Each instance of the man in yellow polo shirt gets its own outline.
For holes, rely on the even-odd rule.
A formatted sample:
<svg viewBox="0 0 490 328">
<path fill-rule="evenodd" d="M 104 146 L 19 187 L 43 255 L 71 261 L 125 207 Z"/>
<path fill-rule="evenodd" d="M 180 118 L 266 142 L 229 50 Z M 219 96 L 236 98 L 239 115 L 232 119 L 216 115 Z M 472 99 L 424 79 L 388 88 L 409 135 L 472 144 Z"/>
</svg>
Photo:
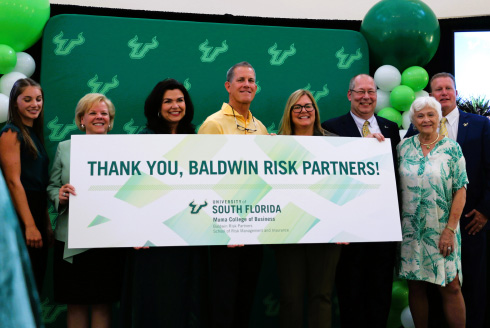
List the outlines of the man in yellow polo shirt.
<svg viewBox="0 0 490 328">
<path fill-rule="evenodd" d="M 239 245 L 231 245 L 227 247 L 221 246 L 210 246 L 211 303 L 211 327 L 248 328 L 250 320 L 255 293 L 261 266 L 263 249 L 261 245 L 247 245 L 243 247 L 235 247 Z M 257 90 L 255 70 L 248 62 L 240 62 L 228 69 L 225 87 L 229 94 L 229 102 L 223 104 L 221 110 L 209 116 L 201 126 L 198 132 L 200 134 L 239 134 L 264 135 L 268 134 L 266 127 L 250 112 L 250 106 Z"/>
<path fill-rule="evenodd" d="M 201 126 L 198 132 L 200 134 L 248 134 L 263 135 L 267 134 L 267 129 L 257 118 L 253 116 L 250 110 L 250 106 L 255 96 L 257 89 L 255 71 L 249 62 L 240 62 L 231 67 L 227 73 L 227 79 L 225 83 L 225 87 L 229 94 L 229 99 L 228 103 L 223 103 L 221 110 L 209 116 Z"/>
</svg>

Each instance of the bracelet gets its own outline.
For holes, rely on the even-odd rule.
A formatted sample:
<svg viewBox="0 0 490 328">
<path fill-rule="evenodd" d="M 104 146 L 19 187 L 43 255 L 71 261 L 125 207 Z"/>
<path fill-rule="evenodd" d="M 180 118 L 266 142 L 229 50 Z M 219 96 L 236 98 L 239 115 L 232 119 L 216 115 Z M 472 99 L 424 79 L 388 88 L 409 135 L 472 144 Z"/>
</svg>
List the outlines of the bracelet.
<svg viewBox="0 0 490 328">
<path fill-rule="evenodd" d="M 454 231 L 456 230 L 450 227 L 451 226 L 446 226 L 446 228 L 452 232 L 454 235 L 456 231 Z"/>
</svg>

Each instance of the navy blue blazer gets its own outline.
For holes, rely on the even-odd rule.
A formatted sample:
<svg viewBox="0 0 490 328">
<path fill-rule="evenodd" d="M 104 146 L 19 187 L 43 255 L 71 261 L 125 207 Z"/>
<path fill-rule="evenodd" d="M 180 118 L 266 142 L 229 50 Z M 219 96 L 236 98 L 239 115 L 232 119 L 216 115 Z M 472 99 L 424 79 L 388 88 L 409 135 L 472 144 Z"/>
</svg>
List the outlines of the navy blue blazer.
<svg viewBox="0 0 490 328">
<path fill-rule="evenodd" d="M 340 136 L 349 137 L 363 137 L 349 111 L 347 114 L 334 118 L 328 120 L 322 123 L 323 128 Z M 397 158 L 396 147 L 400 141 L 399 129 L 397 124 L 393 122 L 383 118 L 376 115 L 375 116 L 378 124 L 382 134 L 386 138 L 391 138 L 391 143 L 395 173 L 397 173 L 397 168 L 396 164 Z"/>
<path fill-rule="evenodd" d="M 459 110 L 460 115 L 458 129 L 457 141 L 461 147 L 466 161 L 466 167 L 469 183 L 467 187 L 467 193 L 466 202 L 462 217 L 473 209 L 475 209 L 482 213 L 488 218 L 490 218 L 490 119 L 477 115 L 464 112 Z M 418 133 L 411 125 L 404 138 L 410 137 Z M 462 221 L 462 226 L 466 225 Z"/>
</svg>

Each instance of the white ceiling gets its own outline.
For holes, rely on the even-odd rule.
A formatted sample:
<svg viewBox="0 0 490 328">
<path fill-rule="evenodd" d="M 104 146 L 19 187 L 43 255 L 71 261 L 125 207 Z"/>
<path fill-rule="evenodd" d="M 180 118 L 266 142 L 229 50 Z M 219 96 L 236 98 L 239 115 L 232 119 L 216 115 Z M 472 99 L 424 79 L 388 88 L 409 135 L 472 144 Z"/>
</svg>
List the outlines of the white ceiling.
<svg viewBox="0 0 490 328">
<path fill-rule="evenodd" d="M 362 20 L 370 8 L 379 1 L 372 0 L 340 0 L 336 1 L 322 0 L 271 0 L 267 1 L 261 0 L 236 1 L 224 0 L 182 0 L 178 1 L 158 0 L 50 0 L 50 4 L 61 4 L 98 7 L 146 10 L 206 14 L 231 14 L 241 16 L 249 16 L 283 18 L 332 19 Z M 464 1 L 458 0 L 425 0 L 424 2 L 432 9 L 438 18 L 481 16 L 490 15 L 490 6 L 487 0 L 468 0 Z"/>
</svg>

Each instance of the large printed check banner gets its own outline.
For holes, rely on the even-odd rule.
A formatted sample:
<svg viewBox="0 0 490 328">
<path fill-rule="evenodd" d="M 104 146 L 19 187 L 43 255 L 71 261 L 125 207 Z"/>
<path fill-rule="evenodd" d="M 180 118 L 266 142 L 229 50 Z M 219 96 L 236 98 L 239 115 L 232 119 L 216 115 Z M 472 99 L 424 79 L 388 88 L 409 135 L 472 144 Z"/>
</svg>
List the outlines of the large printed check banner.
<svg viewBox="0 0 490 328">
<path fill-rule="evenodd" d="M 390 141 L 379 142 L 375 139 L 333 137 L 204 135 L 87 135 L 71 137 L 71 183 L 76 188 L 77 196 L 70 197 L 69 230 L 69 248 L 144 246 L 257 244 L 401 241 L 401 233 L 395 180 Z"/>
</svg>

